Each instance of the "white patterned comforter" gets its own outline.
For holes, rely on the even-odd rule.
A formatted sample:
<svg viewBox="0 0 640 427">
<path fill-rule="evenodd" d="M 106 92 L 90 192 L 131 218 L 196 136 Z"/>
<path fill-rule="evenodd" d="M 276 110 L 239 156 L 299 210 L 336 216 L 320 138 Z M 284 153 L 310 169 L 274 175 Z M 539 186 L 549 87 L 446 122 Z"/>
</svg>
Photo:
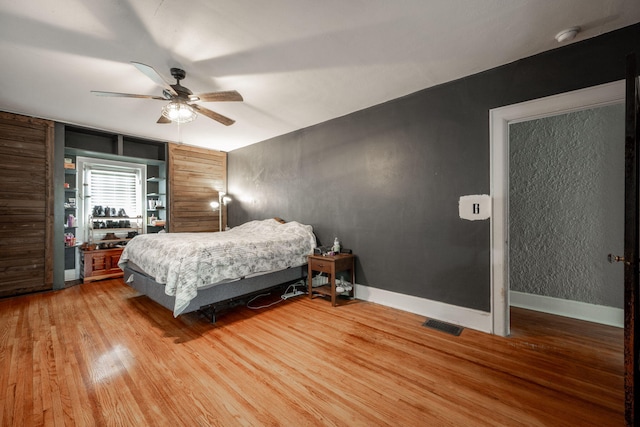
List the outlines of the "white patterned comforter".
<svg viewBox="0 0 640 427">
<path fill-rule="evenodd" d="M 170 233 L 146 234 L 137 236 L 126 245 L 118 262 L 121 269 L 129 260 L 141 268 L 158 283 L 165 284 L 165 294 L 175 297 L 174 316 L 178 316 L 196 295 L 198 289 L 220 282 L 243 277 L 253 274 L 303 265 L 307 263 L 307 255 L 313 254 L 316 242 L 312 227 L 295 222 L 282 224 L 274 219 L 251 221 L 223 233 Z"/>
</svg>

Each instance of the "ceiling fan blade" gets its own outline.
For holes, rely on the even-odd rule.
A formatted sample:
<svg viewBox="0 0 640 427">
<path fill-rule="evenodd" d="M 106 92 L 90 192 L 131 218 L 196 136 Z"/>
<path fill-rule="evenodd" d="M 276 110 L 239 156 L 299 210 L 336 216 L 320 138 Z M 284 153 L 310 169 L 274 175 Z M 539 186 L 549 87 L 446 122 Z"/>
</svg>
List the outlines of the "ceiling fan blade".
<svg viewBox="0 0 640 427">
<path fill-rule="evenodd" d="M 131 94 L 123 93 L 110 92 L 96 91 L 92 91 L 90 92 L 98 96 L 121 97 L 138 98 L 151 99 L 155 99 L 162 100 L 166 101 L 167 100 L 163 97 L 148 95 Z"/>
<path fill-rule="evenodd" d="M 201 114 L 219 122 L 220 123 L 226 126 L 229 126 L 235 123 L 235 120 L 229 118 L 220 114 L 203 107 L 193 104 L 189 105 Z"/>
<path fill-rule="evenodd" d="M 165 81 L 159 73 L 154 69 L 150 66 L 140 63 L 132 61 L 132 64 L 140 71 L 148 77 L 158 85 L 173 95 L 178 95 L 176 91 L 172 88 L 170 84 Z"/>
<path fill-rule="evenodd" d="M 167 118 L 166 117 L 161 115 L 159 119 L 158 119 L 156 123 L 161 124 L 166 124 L 171 123 L 171 120 Z"/>
<path fill-rule="evenodd" d="M 195 99 L 195 101 L 212 102 L 237 101 L 243 101 L 243 98 L 241 94 L 234 90 L 230 91 L 224 91 L 208 93 L 194 95 L 199 99 Z"/>
</svg>

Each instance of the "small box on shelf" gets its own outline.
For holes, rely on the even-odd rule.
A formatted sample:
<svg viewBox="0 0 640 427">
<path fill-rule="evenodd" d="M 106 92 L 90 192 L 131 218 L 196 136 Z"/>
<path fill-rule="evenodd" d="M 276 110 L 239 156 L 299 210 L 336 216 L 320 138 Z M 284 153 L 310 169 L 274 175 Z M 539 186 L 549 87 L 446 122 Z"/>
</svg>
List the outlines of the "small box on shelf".
<svg viewBox="0 0 640 427">
<path fill-rule="evenodd" d="M 76 236 L 72 233 L 66 233 L 65 236 L 65 247 L 74 247 L 76 244 Z"/>
</svg>

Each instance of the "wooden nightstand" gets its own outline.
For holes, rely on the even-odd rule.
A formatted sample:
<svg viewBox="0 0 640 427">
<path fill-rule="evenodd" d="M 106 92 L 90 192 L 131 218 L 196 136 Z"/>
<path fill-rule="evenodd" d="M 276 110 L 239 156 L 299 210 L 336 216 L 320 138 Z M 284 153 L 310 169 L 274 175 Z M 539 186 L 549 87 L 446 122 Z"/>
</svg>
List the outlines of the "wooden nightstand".
<svg viewBox="0 0 640 427">
<path fill-rule="evenodd" d="M 351 254 L 340 254 L 333 256 L 312 255 L 308 256 L 308 289 L 310 298 L 319 295 L 327 295 L 331 296 L 331 300 L 332 306 L 336 306 L 336 273 L 344 271 L 349 271 L 351 275 L 351 284 L 352 288 L 349 292 L 350 297 L 355 297 L 355 274 L 354 263 L 355 257 Z M 327 273 L 329 282 L 327 285 L 315 287 L 312 286 L 313 271 Z"/>
</svg>

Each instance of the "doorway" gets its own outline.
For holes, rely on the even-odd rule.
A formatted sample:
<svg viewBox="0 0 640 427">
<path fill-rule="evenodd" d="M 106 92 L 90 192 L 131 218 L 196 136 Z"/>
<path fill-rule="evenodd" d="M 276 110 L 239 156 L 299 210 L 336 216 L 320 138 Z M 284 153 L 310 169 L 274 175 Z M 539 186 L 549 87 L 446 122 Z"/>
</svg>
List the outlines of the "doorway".
<svg viewBox="0 0 640 427">
<path fill-rule="evenodd" d="M 509 195 L 510 187 L 509 178 L 510 162 L 509 129 L 510 125 L 578 111 L 611 105 L 624 102 L 624 82 L 620 81 L 577 91 L 495 109 L 490 111 L 491 169 L 491 193 L 493 202 L 491 223 L 492 267 L 491 275 L 492 291 L 491 299 L 492 305 L 492 332 L 497 335 L 506 336 L 510 334 L 509 303 L 510 276 Z"/>
</svg>

